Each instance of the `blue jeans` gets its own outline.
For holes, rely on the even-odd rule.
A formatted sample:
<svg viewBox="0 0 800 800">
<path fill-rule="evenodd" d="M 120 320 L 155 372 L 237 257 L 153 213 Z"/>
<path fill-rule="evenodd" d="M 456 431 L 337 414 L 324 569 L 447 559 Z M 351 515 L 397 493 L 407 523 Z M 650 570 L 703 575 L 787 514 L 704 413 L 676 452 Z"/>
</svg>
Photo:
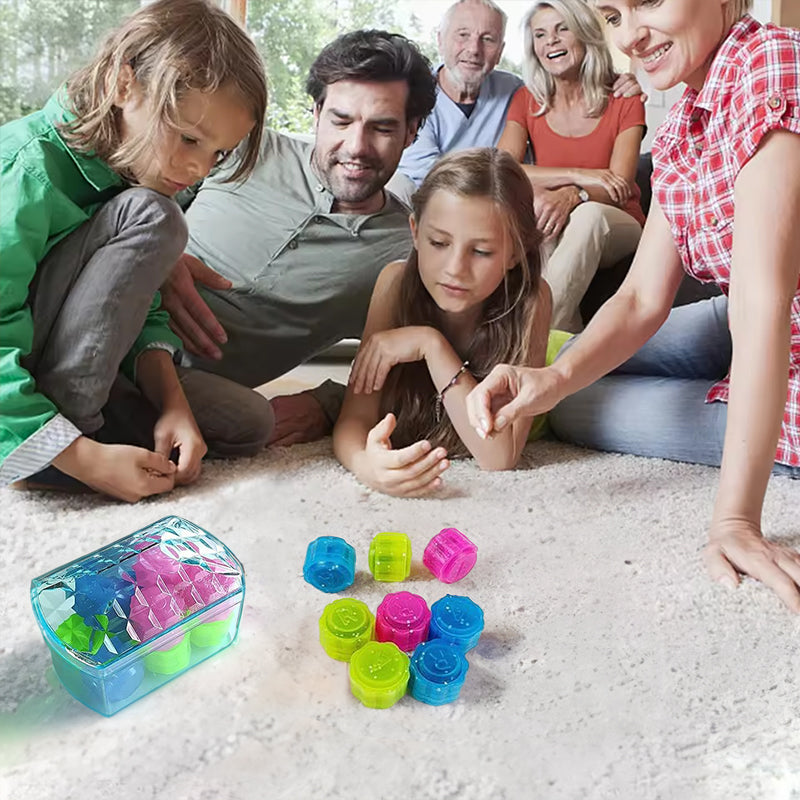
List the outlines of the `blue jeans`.
<svg viewBox="0 0 800 800">
<path fill-rule="evenodd" d="M 728 406 L 723 402 L 705 403 L 705 397 L 712 385 L 726 375 L 731 364 L 732 345 L 727 318 L 727 297 L 719 296 L 673 309 L 661 329 L 636 353 L 617 369 L 584 389 L 564 399 L 549 414 L 551 429 L 559 439 L 593 449 L 716 466 L 721 464 Z M 800 479 L 800 469 L 776 463 L 772 473 Z M 562 347 L 562 354 L 574 339 Z"/>
</svg>

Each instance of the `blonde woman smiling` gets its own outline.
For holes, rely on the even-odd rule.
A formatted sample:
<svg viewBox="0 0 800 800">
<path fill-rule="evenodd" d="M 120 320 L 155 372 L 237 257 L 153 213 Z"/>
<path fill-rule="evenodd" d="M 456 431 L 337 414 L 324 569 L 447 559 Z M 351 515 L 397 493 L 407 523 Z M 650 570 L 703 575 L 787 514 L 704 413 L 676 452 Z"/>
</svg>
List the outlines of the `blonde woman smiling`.
<svg viewBox="0 0 800 800">
<path fill-rule="evenodd" d="M 553 327 L 574 332 L 582 329 L 579 304 L 598 268 L 608 267 L 636 249 L 644 222 L 635 176 L 646 117 L 640 96 L 617 98 L 612 95 L 616 76 L 598 17 L 580 0 L 541 0 L 525 16 L 525 86 L 518 90 L 509 106 L 506 125 L 498 145 L 522 162 L 530 143 L 534 163 L 523 167 L 534 189 L 535 212 L 548 256 L 543 273 L 553 292 Z"/>
</svg>

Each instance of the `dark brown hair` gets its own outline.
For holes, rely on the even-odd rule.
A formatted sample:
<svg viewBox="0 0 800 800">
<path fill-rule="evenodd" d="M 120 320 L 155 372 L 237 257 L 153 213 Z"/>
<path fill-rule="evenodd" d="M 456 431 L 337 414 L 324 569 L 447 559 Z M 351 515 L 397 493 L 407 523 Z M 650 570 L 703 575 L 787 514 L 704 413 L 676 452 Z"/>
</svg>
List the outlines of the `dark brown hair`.
<svg viewBox="0 0 800 800">
<path fill-rule="evenodd" d="M 212 92 L 225 86 L 234 86 L 248 106 L 256 123 L 238 151 L 239 163 L 229 180 L 242 179 L 250 173 L 257 162 L 267 104 L 267 87 L 262 60 L 253 42 L 228 14 L 208 0 L 158 0 L 139 9 L 108 35 L 92 62 L 72 75 L 67 84 L 67 95 L 76 119 L 64 128 L 65 137 L 75 149 L 96 154 L 123 175 L 148 150 L 159 130 L 178 125 L 177 105 L 189 90 Z M 114 104 L 116 88 L 124 65 L 129 65 L 149 104 L 151 124 L 145 134 L 122 143 Z"/>
<path fill-rule="evenodd" d="M 431 112 L 436 101 L 436 80 L 432 72 L 431 63 L 414 42 L 401 35 L 378 30 L 358 30 L 340 36 L 322 50 L 311 66 L 305 87 L 318 109 L 324 104 L 327 87 L 336 82 L 345 80 L 379 82 L 406 81 L 408 85 L 408 96 L 406 106 L 406 121 L 419 120 L 420 126 Z"/>
</svg>

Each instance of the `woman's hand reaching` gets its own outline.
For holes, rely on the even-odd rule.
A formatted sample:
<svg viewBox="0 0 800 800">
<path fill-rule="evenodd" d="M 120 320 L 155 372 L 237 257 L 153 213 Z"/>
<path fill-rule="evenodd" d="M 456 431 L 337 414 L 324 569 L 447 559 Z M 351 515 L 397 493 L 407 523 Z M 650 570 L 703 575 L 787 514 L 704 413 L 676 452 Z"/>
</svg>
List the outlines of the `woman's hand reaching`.
<svg viewBox="0 0 800 800">
<path fill-rule="evenodd" d="M 766 540 L 757 525 L 745 519 L 733 519 L 712 523 L 708 542 L 704 552 L 704 560 L 712 579 L 734 589 L 739 583 L 739 574 L 746 574 L 760 581 L 774 591 L 787 608 L 796 613 L 800 612 L 800 553 L 791 548 Z"/>
</svg>

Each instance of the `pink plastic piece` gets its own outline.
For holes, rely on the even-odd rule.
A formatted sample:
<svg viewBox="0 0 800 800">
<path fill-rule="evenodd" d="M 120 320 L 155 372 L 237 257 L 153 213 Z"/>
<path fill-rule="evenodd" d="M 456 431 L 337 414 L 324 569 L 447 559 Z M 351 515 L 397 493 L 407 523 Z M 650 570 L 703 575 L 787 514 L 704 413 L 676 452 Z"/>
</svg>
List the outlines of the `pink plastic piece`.
<svg viewBox="0 0 800 800">
<path fill-rule="evenodd" d="M 185 578 L 182 574 L 182 565 L 180 561 L 173 558 L 158 547 L 154 546 L 142 551 L 133 566 L 137 584 L 142 587 L 156 586 L 160 581 L 163 585 L 171 586 L 181 582 Z"/>
<path fill-rule="evenodd" d="M 402 591 L 386 595 L 377 609 L 375 620 L 375 635 L 378 642 L 394 642 L 399 649 L 405 652 L 412 652 L 418 644 L 427 640 L 431 613 L 426 602 L 421 596 Z"/>
<path fill-rule="evenodd" d="M 138 640 L 142 642 L 146 641 L 182 619 L 181 610 L 170 593 L 164 591 L 158 586 L 137 587 L 131 599 L 131 603 L 129 619 Z"/>
<path fill-rule="evenodd" d="M 423 563 L 442 582 L 450 584 L 460 580 L 470 572 L 477 560 L 477 546 L 455 528 L 444 528 L 440 533 L 433 537 L 425 549 L 423 556 Z"/>
</svg>

